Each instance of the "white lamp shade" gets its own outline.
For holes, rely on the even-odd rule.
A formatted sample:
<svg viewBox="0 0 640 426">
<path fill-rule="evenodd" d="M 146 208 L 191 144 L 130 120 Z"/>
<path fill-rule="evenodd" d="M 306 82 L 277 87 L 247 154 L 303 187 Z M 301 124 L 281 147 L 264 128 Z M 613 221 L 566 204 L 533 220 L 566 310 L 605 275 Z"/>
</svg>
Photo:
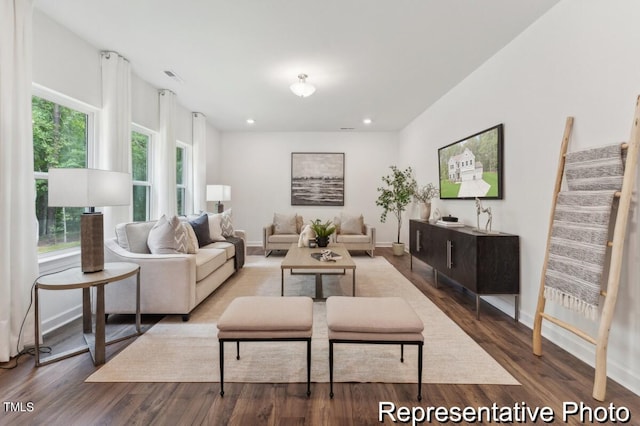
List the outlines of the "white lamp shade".
<svg viewBox="0 0 640 426">
<path fill-rule="evenodd" d="M 125 205 L 129 205 L 131 201 L 132 181 L 131 174 L 127 173 L 104 170 L 84 168 L 80 169 L 66 168 L 61 169 L 51 168 L 48 171 L 48 206 L 53 207 L 95 207 Z"/>
<path fill-rule="evenodd" d="M 316 88 L 312 84 L 302 81 L 295 83 L 290 86 L 291 91 L 296 95 L 300 97 L 306 97 L 310 96 L 315 92 Z"/>
<path fill-rule="evenodd" d="M 226 201 L 231 200 L 231 189 L 229 185 L 207 185 L 206 192 L 206 197 L 207 201 Z"/>
</svg>

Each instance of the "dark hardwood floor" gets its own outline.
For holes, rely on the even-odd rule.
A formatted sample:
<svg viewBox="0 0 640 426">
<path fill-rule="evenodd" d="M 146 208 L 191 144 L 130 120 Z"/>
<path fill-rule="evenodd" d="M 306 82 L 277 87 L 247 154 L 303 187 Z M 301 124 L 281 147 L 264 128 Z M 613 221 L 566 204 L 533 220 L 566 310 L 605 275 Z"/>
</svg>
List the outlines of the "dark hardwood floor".
<svg viewBox="0 0 640 426">
<path fill-rule="evenodd" d="M 31 425 L 35 424 L 74 425 L 166 424 L 245 425 L 261 424 L 280 425 L 349 425 L 380 424 L 378 417 L 379 401 L 390 401 L 398 407 L 475 407 L 486 406 L 511 407 L 524 404 L 534 410 L 539 407 L 550 407 L 555 415 L 555 424 L 583 424 L 579 416 L 571 416 L 566 423 L 562 421 L 562 402 L 584 403 L 588 408 L 609 407 L 609 403 L 631 410 L 631 424 L 640 425 L 640 398 L 609 379 L 606 402 L 600 403 L 591 398 L 593 369 L 549 342 L 544 343 L 544 357 L 538 358 L 531 353 L 531 330 L 483 302 L 480 322 L 475 319 L 473 296 L 456 286 L 444 285 L 433 288 L 431 268 L 414 259 L 414 268 L 410 270 L 409 255 L 394 257 L 389 249 L 376 249 L 376 254 L 387 259 L 488 352 L 520 382 L 522 386 L 424 384 L 422 402 L 415 399 L 415 384 L 339 383 L 334 385 L 335 398 L 329 399 L 329 383 L 312 384 L 311 398 L 305 396 L 306 384 L 257 384 L 225 383 L 225 397 L 219 397 L 219 383 L 84 383 L 85 379 L 96 370 L 88 353 L 35 369 L 32 356 L 21 356 L 17 368 L 0 371 L 0 395 L 3 405 L 0 412 L 0 425 Z M 56 351 L 77 344 L 80 333 L 79 324 L 72 324 L 52 336 L 47 336 L 47 343 L 54 343 Z M 133 321 L 133 316 L 115 316 L 109 319 L 109 328 L 117 333 Z M 134 340 L 128 340 L 108 347 L 107 359 Z M 160 316 L 143 316 L 144 325 L 150 326 L 159 320 Z M 262 250 L 252 247 L 249 253 L 262 254 Z M 387 416 L 384 423 L 392 424 Z"/>
</svg>

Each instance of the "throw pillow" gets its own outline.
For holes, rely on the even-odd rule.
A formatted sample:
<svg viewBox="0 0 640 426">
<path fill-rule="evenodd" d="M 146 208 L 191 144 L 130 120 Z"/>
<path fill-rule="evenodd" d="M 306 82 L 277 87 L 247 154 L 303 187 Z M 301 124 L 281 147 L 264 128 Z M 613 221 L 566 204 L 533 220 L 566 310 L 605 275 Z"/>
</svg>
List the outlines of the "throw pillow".
<svg viewBox="0 0 640 426">
<path fill-rule="evenodd" d="M 353 216 L 342 214 L 340 220 L 340 232 L 343 234 L 363 234 L 364 221 L 362 215 L 358 216 Z"/>
<path fill-rule="evenodd" d="M 211 241 L 225 241 L 223 234 L 221 225 L 222 219 L 222 214 L 210 214 L 208 217 L 210 237 Z"/>
<path fill-rule="evenodd" d="M 296 214 L 283 214 L 275 213 L 273 222 L 274 226 L 274 234 L 297 234 L 296 218 Z"/>
<path fill-rule="evenodd" d="M 232 221 L 232 208 L 223 212 L 221 218 L 221 228 L 223 237 L 230 237 L 234 235 L 234 231 Z"/>
<path fill-rule="evenodd" d="M 147 243 L 149 249 L 152 254 L 164 254 L 187 253 L 187 233 L 180 221 L 175 215 L 169 220 L 164 214 L 156 223 L 149 232 Z"/>
<path fill-rule="evenodd" d="M 212 241 L 210 237 L 208 215 L 205 213 L 195 219 L 188 222 L 192 227 L 196 235 L 198 242 L 199 247 L 205 246 L 211 243 Z"/>
<path fill-rule="evenodd" d="M 187 233 L 187 254 L 196 254 L 198 251 L 198 242 L 196 234 L 191 225 L 187 222 L 182 221 L 182 225 L 185 229 Z"/>
<path fill-rule="evenodd" d="M 333 220 L 333 223 L 336 228 L 335 233 L 336 235 L 341 234 L 341 226 L 340 217 L 336 216 Z"/>
<path fill-rule="evenodd" d="M 301 233 L 303 228 L 304 228 L 304 221 L 302 216 L 296 214 L 296 233 L 300 234 Z"/>
</svg>

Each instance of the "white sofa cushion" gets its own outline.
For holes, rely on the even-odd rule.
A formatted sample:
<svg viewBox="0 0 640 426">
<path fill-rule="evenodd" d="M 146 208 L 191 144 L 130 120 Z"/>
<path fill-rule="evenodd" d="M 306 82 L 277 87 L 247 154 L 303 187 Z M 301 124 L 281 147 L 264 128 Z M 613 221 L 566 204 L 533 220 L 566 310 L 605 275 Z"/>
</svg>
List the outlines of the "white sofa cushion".
<svg viewBox="0 0 640 426">
<path fill-rule="evenodd" d="M 227 242 L 218 241 L 210 244 L 205 247 L 207 249 L 212 248 L 225 250 L 227 258 L 228 259 L 232 258 L 235 254 L 235 248 L 234 244 Z"/>
<path fill-rule="evenodd" d="M 206 248 L 201 248 L 196 255 L 196 282 L 197 282 L 205 278 L 214 271 L 223 265 L 227 260 L 226 250 L 222 249 L 209 248 L 209 246 Z"/>
<path fill-rule="evenodd" d="M 336 243 L 343 243 L 347 244 L 352 243 L 368 243 L 371 241 L 371 237 L 369 235 L 355 234 L 338 234 L 336 238 Z"/>
<path fill-rule="evenodd" d="M 149 221 L 147 222 L 135 222 L 118 224 L 115 229 L 117 243 L 121 247 L 129 252 L 141 254 L 151 254 L 147 244 L 147 239 L 150 231 L 156 223 L 156 221 Z"/>
<path fill-rule="evenodd" d="M 300 237 L 296 234 L 280 234 L 276 235 L 272 235 L 268 237 L 268 242 L 273 243 L 297 243 L 299 238 Z"/>
</svg>

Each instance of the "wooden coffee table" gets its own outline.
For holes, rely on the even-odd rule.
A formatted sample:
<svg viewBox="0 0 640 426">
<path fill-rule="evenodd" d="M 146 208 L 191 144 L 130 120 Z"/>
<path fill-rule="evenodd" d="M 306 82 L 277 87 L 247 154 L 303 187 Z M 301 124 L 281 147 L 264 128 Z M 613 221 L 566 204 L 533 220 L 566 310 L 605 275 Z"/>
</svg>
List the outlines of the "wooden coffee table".
<svg viewBox="0 0 640 426">
<path fill-rule="evenodd" d="M 323 298 L 322 283 L 322 275 L 345 275 L 347 269 L 352 270 L 352 296 L 356 296 L 356 266 L 344 245 L 336 243 L 329 244 L 328 249 L 342 257 L 342 259 L 329 262 L 319 261 L 311 256 L 312 253 L 319 253 L 326 248 L 317 248 L 300 247 L 295 243 L 291 245 L 281 264 L 281 296 L 284 296 L 284 281 L 285 269 L 289 269 L 291 275 L 315 275 L 316 298 Z M 304 272 L 297 271 L 302 269 Z"/>
</svg>

